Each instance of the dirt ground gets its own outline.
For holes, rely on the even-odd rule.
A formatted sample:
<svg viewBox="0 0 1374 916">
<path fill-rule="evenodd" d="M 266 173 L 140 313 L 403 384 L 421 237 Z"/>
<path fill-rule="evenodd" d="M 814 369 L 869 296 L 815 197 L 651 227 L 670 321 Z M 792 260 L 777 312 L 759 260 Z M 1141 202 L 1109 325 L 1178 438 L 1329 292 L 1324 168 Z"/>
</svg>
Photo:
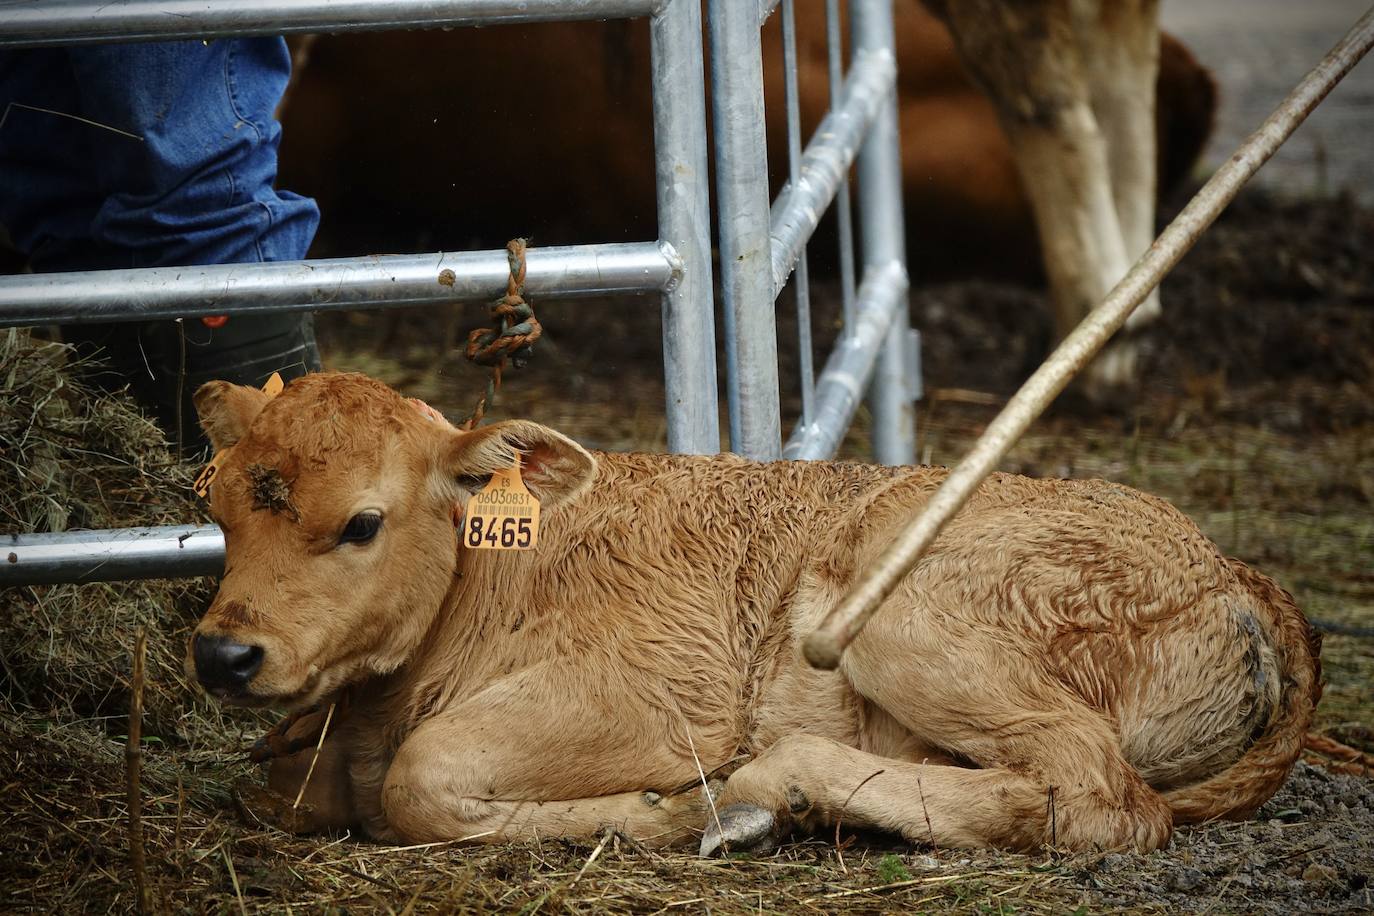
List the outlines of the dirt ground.
<svg viewBox="0 0 1374 916">
<path fill-rule="evenodd" d="M 613 836 L 488 848 L 391 848 L 343 837 L 295 838 L 255 821 L 234 801 L 235 782 L 261 779 L 242 753 L 268 721 L 259 714 L 226 713 L 196 697 L 178 667 L 185 635 L 210 595 L 211 582 L 10 589 L 0 594 L 0 812 L 6 838 L 0 864 L 0 907 L 20 911 L 126 910 L 134 901 L 126 835 L 125 742 L 132 635 L 140 624 L 151 627 L 142 791 L 151 900 L 157 910 L 382 912 L 443 911 L 698 912 L 818 911 L 1335 912 L 1374 910 L 1374 781 L 1300 764 L 1289 782 L 1251 822 L 1180 829 L 1169 848 L 1152 854 L 1014 855 L 906 847 L 882 837 L 816 836 L 758 861 L 720 861 L 647 853 Z M 1110 478 L 1167 497 L 1192 516 L 1223 549 L 1274 575 L 1312 616 L 1334 629 L 1374 627 L 1374 266 L 1374 213 L 1345 198 L 1291 202 L 1249 193 L 1164 284 L 1165 319 L 1146 334 L 1146 369 L 1135 406 L 1117 414 L 1059 405 L 1008 458 L 1006 469 L 1029 474 Z M 0 373 L 12 393 L 32 375 L 34 395 L 11 396 L 0 410 L 0 512 L 10 524 L 118 524 L 192 518 L 199 509 L 183 492 L 190 469 L 172 462 L 124 407 L 73 395 L 45 399 L 44 358 L 0 347 Z M 490 419 L 527 415 L 602 449 L 663 448 L 658 303 L 630 300 L 535 304 L 547 332 L 528 368 L 510 374 Z M 922 330 L 926 393 L 918 417 L 922 461 L 952 464 L 1049 344 L 1049 314 L 1039 293 L 966 282 L 913 293 L 913 322 Z M 460 418 L 469 413 L 483 376 L 446 348 L 485 318 L 480 306 L 461 306 L 439 319 L 431 313 L 322 315 L 319 330 L 328 364 L 372 373 Z M 1321 732 L 1374 752 L 1374 638 L 1332 633 L 1322 649 L 1327 688 L 1317 717 Z M 786 412 L 796 418 L 795 327 L 780 307 Z M 836 326 L 833 287 L 818 285 L 815 322 L 822 355 Z M 868 417 L 861 415 L 846 445 L 846 458 L 864 457 Z M 102 477 L 71 479 L 71 466 L 96 460 Z"/>
</svg>

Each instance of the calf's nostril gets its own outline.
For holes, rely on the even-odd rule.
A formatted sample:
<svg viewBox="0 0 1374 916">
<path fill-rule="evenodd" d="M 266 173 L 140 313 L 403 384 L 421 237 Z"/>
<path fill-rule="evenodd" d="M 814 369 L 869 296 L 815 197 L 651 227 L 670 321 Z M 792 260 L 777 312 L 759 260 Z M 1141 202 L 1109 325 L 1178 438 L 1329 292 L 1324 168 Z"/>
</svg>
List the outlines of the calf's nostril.
<svg viewBox="0 0 1374 916">
<path fill-rule="evenodd" d="M 240 679 L 245 683 L 261 668 L 264 652 L 260 646 L 231 643 L 223 649 L 226 666 L 233 676 Z"/>
<path fill-rule="evenodd" d="M 198 681 L 208 688 L 244 688 L 261 667 L 265 652 L 260 646 L 243 644 L 222 636 L 198 634 L 194 639 L 193 653 Z"/>
</svg>

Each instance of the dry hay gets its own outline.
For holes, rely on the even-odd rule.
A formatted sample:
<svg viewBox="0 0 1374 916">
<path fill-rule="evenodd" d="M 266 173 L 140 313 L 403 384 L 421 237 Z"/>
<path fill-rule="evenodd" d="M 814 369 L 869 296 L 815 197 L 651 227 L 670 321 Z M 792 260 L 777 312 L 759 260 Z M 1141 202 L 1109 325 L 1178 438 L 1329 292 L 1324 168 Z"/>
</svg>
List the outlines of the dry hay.
<svg viewBox="0 0 1374 916">
<path fill-rule="evenodd" d="M 6 395 L 0 403 L 0 531 L 54 531 L 190 521 L 200 514 L 190 495 L 191 468 L 170 456 L 159 428 L 123 396 L 100 396 L 75 381 L 68 365 L 72 351 L 61 345 L 34 340 L 12 329 L 0 335 L 0 375 Z M 8 588 L 0 598 L 0 693 L 9 708 L 67 724 L 79 720 L 94 726 L 127 710 L 127 686 L 122 677 L 135 634 L 142 625 L 149 628 L 150 687 L 145 705 L 156 732 L 177 732 L 190 694 L 180 668 L 180 632 L 195 617 L 210 587 L 209 580 Z"/>
<path fill-rule="evenodd" d="M 127 846 L 124 747 L 131 646 L 141 625 L 150 634 L 142 790 L 148 881 L 155 910 L 346 911 L 687 912 L 972 910 L 986 912 L 1210 909 L 1216 911 L 1340 910 L 1374 905 L 1367 884 L 1374 860 L 1374 797 L 1367 782 L 1304 767 L 1253 823 L 1182 830 L 1169 850 L 1144 856 L 1114 854 L 1025 856 L 911 848 L 880 837 L 811 838 L 760 861 L 717 861 L 647 852 L 613 834 L 575 842 L 551 840 L 491 847 L 387 847 L 343 837 L 294 837 L 255 821 L 234 802 L 233 784 L 258 777 L 243 753 L 266 720 L 209 706 L 186 681 L 180 664 L 187 632 L 211 593 L 209 580 L 9 589 L 0 594 L 0 820 L 5 826 L 5 855 L 0 861 L 0 907 L 25 911 L 130 910 L 134 902 Z M 157 430 L 124 398 L 97 395 L 72 382 L 65 349 L 11 332 L 0 340 L 0 373 L 8 393 L 0 407 L 0 511 L 6 528 L 25 530 L 189 521 L 202 513 L 188 491 L 193 470 L 172 460 Z"/>
<path fill-rule="evenodd" d="M 151 752 L 145 780 L 149 794 L 175 792 L 179 782 L 194 786 L 212 803 L 218 780 L 205 781 L 186 765 L 222 759 L 227 737 L 240 730 L 219 708 L 195 700 L 181 666 L 185 638 L 213 588 L 209 579 L 7 588 L 0 592 L 0 780 L 4 787 L 0 815 L 8 832 L 0 886 L 9 901 L 65 908 L 72 902 L 115 901 L 128 877 L 120 866 L 125 843 L 103 836 L 114 826 L 113 793 L 123 771 L 123 743 L 129 699 L 130 650 L 141 627 L 149 638 L 144 734 Z M 0 402 L 0 531 L 48 531 L 190 521 L 200 514 L 188 489 L 194 470 L 171 457 L 160 430 L 125 397 L 99 395 L 74 380 L 69 349 L 11 329 L 0 336 L 0 373 L 6 395 Z M 92 894 L 100 873 L 110 886 Z"/>
</svg>

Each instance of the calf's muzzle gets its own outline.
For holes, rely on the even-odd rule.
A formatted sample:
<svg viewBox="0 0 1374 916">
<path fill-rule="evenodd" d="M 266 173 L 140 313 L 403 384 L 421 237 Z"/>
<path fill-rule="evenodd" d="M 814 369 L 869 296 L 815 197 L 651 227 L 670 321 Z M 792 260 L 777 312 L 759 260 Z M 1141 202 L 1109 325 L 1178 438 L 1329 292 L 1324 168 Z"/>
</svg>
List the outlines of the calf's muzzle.
<svg viewBox="0 0 1374 916">
<path fill-rule="evenodd" d="M 193 652 L 197 679 L 209 691 L 236 692 L 244 690 L 252 678 L 262 666 L 264 651 L 260 646 L 243 644 L 223 636 L 199 634 L 194 637 Z"/>
</svg>

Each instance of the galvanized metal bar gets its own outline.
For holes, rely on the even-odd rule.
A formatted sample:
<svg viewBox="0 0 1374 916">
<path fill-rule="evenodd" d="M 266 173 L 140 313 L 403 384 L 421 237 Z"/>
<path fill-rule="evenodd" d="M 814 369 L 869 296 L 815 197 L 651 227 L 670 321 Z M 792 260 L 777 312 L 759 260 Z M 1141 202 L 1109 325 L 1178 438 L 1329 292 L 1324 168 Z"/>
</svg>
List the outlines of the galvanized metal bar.
<svg viewBox="0 0 1374 916">
<path fill-rule="evenodd" d="M 224 566 L 224 540 L 219 528 L 212 525 L 182 525 L 175 526 L 73 531 L 58 533 L 10 535 L 0 538 L 0 587 L 64 583 L 81 583 L 151 578 L 178 578 L 220 574 Z"/>
<path fill-rule="evenodd" d="M 899 265 L 889 262 L 886 266 L 871 269 L 858 293 L 857 318 L 847 333 L 838 340 L 818 380 L 815 422 L 798 424 L 784 449 L 782 457 L 790 459 L 822 460 L 834 457 L 854 416 L 894 320 L 906 301 L 907 277 Z"/>
<path fill-rule="evenodd" d="M 678 279 L 662 293 L 662 329 L 668 447 L 671 452 L 713 454 L 720 450 L 711 250 L 701 10 L 699 0 L 670 0 L 651 22 L 651 43 L 658 221 L 660 238 L 673 246 L 679 259 Z"/>
<path fill-rule="evenodd" d="M 775 296 L 785 286 L 792 269 L 837 193 L 846 186 L 848 173 L 865 141 L 865 136 L 877 119 L 894 88 L 896 73 L 891 52 L 861 52 L 857 55 L 836 103 L 817 128 L 801 160 L 799 173 L 779 195 L 772 208 L 770 223 L 772 284 Z"/>
<path fill-rule="evenodd" d="M 770 266 L 768 186 L 761 47 L 757 6 L 732 0 L 709 0 L 713 109 L 719 244 L 732 450 L 753 459 L 772 460 L 780 455 L 781 433 L 776 332 Z"/>
<path fill-rule="evenodd" d="M 836 668 L 842 654 L 874 612 L 919 561 L 934 539 L 1072 377 L 1085 366 L 1146 296 L 1181 259 L 1251 177 L 1263 165 L 1340 80 L 1374 45 L 1374 11 L 1372 7 L 1312 72 L 1308 74 L 1269 117 L 1213 175 L 1095 310 L 1084 318 L 1010 400 L 916 516 L 902 530 L 841 603 L 836 606 L 804 643 L 805 656 L 815 667 Z"/>
<path fill-rule="evenodd" d="M 663 6 L 664 0 L 291 0 L 80 0 L 0 0 L 0 48 L 13 48 L 140 41 L 161 41 L 318 32 L 340 32 L 410 28 L 441 28 L 550 21 L 632 18 L 651 16 Z"/>
<path fill-rule="evenodd" d="M 848 166 L 836 197 L 836 210 L 843 323 L 843 333 L 849 334 L 855 323 L 855 291 L 856 279 L 854 251 L 852 209 Z M 830 105 L 832 109 L 839 107 L 844 81 L 843 60 L 842 25 L 839 0 L 826 0 L 827 56 Z"/>
<path fill-rule="evenodd" d="M 505 250 L 286 262 L 0 276 L 0 327 L 46 324 L 80 324 L 243 313 L 396 307 L 493 298 L 503 293 L 509 271 Z M 526 291 L 533 296 L 575 296 L 658 291 L 668 287 L 678 279 L 679 258 L 672 246 L 650 242 L 539 248 L 528 249 Z"/>
<path fill-rule="evenodd" d="M 800 184 L 802 156 L 799 89 L 797 72 L 796 23 L 794 0 L 782 0 L 783 6 L 782 29 L 788 146 L 789 188 Z M 798 331 L 798 352 L 801 398 L 801 423 L 809 426 L 814 415 L 815 383 L 808 265 L 805 239 L 801 248 L 797 256 L 794 292 Z"/>
<path fill-rule="evenodd" d="M 876 116 L 858 159 L 858 175 L 865 274 L 872 267 L 894 262 L 905 268 L 905 244 L 902 208 L 902 171 L 900 155 L 896 91 L 889 93 Z M 907 394 L 913 389 L 908 377 L 907 348 L 910 315 L 905 305 L 895 316 L 869 388 L 873 420 L 873 445 L 875 461 L 890 465 L 912 464 L 915 457 L 914 406 Z M 891 0 L 851 0 L 849 9 L 855 62 L 863 52 L 896 54 Z"/>
</svg>

